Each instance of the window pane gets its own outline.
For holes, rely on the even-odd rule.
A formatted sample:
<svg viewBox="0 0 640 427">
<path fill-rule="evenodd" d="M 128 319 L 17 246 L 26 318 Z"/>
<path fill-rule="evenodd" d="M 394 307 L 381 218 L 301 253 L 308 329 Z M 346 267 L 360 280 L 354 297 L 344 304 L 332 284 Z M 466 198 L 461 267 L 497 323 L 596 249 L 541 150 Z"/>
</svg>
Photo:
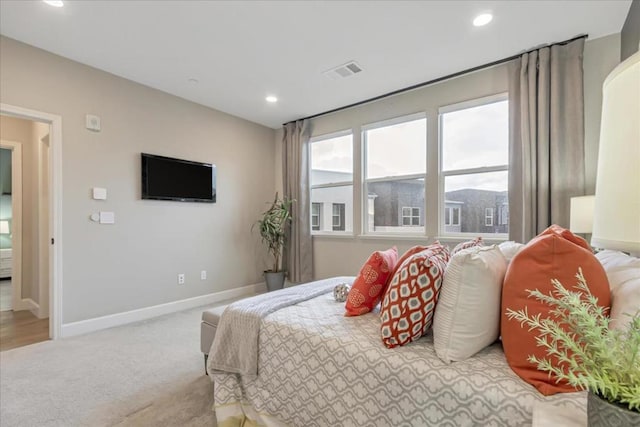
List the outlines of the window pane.
<svg viewBox="0 0 640 427">
<path fill-rule="evenodd" d="M 426 118 L 420 119 L 389 126 L 368 130 L 364 132 L 366 144 L 366 178 L 377 178 L 426 173 Z"/>
<path fill-rule="evenodd" d="M 311 220 L 311 227 L 313 231 L 318 231 L 320 230 L 321 218 L 322 204 L 320 203 L 312 203 Z"/>
<path fill-rule="evenodd" d="M 508 164 L 508 100 L 493 103 L 442 114 L 442 136 L 443 170 L 454 170 L 490 166 L 504 165 Z"/>
<path fill-rule="evenodd" d="M 393 180 L 369 182 L 366 186 L 369 203 L 368 208 L 368 220 L 366 226 L 367 232 L 404 232 L 417 233 L 424 231 L 424 217 L 423 212 L 425 189 L 423 179 L 414 179 L 410 180 Z"/>
<path fill-rule="evenodd" d="M 321 232 L 342 231 L 352 231 L 353 223 L 353 210 L 352 203 L 353 185 L 345 185 L 335 187 L 311 189 L 311 195 L 312 207 L 318 203 L 320 214 L 319 227 L 312 230 Z M 334 230 L 334 226 L 339 227 L 339 229 Z"/>
<path fill-rule="evenodd" d="M 311 177 L 310 175 L 311 186 L 316 185 L 339 182 L 351 182 L 353 178 L 353 163 L 352 134 L 319 141 L 311 143 Z"/>
<path fill-rule="evenodd" d="M 508 212 L 507 171 L 451 176 L 445 178 L 445 212 L 444 217 L 445 221 L 444 232 L 479 233 L 508 233 Z M 501 210 L 507 214 L 501 223 L 495 221 L 494 215 Z M 451 225 L 446 222 L 448 217 L 446 212 L 447 208 L 451 208 Z"/>
</svg>

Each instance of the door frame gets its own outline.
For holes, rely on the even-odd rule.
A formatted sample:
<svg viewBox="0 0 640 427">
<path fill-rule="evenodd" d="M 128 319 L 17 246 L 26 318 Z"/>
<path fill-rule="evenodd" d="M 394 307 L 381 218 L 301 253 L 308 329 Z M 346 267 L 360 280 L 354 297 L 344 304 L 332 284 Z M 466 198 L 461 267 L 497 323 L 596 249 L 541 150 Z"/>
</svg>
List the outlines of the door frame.
<svg viewBox="0 0 640 427">
<path fill-rule="evenodd" d="M 62 199 L 63 195 L 62 174 L 62 117 L 57 115 L 7 104 L 0 102 L 0 114 L 50 124 L 49 190 L 49 230 L 52 241 L 49 252 L 49 338 L 54 339 L 61 338 L 62 311 L 63 307 L 62 302 L 63 265 L 62 248 Z"/>
<path fill-rule="evenodd" d="M 6 149 L 11 151 L 11 206 L 12 213 L 11 224 L 11 239 L 12 261 L 11 273 L 12 293 L 12 310 L 17 311 L 30 309 L 31 307 L 27 302 L 22 300 L 22 189 L 22 144 L 18 142 L 7 140 L 0 140 L 0 148 Z"/>
</svg>

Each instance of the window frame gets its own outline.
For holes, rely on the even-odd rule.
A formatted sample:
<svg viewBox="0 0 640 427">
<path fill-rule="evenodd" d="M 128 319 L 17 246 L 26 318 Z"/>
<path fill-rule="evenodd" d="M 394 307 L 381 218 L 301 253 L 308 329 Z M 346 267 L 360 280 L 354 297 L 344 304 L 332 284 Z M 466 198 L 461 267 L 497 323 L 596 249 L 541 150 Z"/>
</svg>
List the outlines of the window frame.
<svg viewBox="0 0 640 427">
<path fill-rule="evenodd" d="M 449 212 L 449 216 L 450 222 L 446 224 L 446 212 L 444 217 L 445 221 L 444 225 L 447 226 L 459 226 L 460 224 L 460 214 L 461 210 L 460 206 L 451 207 L 447 207 L 445 206 L 444 210 Z M 458 221 L 456 222 L 453 221 L 453 211 L 457 209 L 458 215 Z"/>
<path fill-rule="evenodd" d="M 311 205 L 311 230 L 314 231 L 320 231 L 322 226 L 321 221 L 323 205 L 325 203 L 321 202 L 312 202 Z M 314 217 L 317 217 L 317 225 L 314 225 Z M 314 208 L 317 206 L 318 210 L 317 214 L 314 213 Z M 314 227 L 318 227 L 315 230 Z"/>
<path fill-rule="evenodd" d="M 494 208 L 485 208 L 485 227 L 493 227 L 494 225 Z"/>
<path fill-rule="evenodd" d="M 424 182 L 424 190 L 425 204 L 422 208 L 426 212 L 427 187 L 428 155 L 429 148 L 428 141 L 429 120 L 426 111 L 422 111 L 400 116 L 389 119 L 366 124 L 360 126 L 361 146 L 361 174 L 362 202 L 363 206 L 368 206 L 369 197 L 368 192 L 368 184 L 378 182 L 403 181 L 407 180 L 422 179 Z M 424 119 L 426 126 L 424 138 L 425 150 L 425 169 L 424 173 L 388 176 L 367 179 L 367 166 L 368 160 L 367 139 L 366 135 L 368 131 Z M 402 209 L 400 209 L 400 225 L 397 227 L 411 227 L 417 231 L 406 232 L 398 231 L 370 231 L 368 228 L 368 209 L 362 209 L 361 231 L 361 235 L 366 236 L 393 236 L 422 237 L 427 235 L 426 224 L 415 226 L 402 226 Z"/>
<path fill-rule="evenodd" d="M 350 129 L 314 136 L 309 139 L 308 159 L 309 181 L 309 203 L 324 203 L 320 202 L 312 202 L 311 196 L 314 189 L 336 188 L 341 187 L 348 186 L 352 187 L 351 201 L 352 205 L 352 209 L 355 213 L 355 193 L 354 195 L 356 177 L 355 168 L 352 168 L 351 174 L 353 178 L 349 181 L 337 181 L 321 184 L 312 185 L 311 181 L 312 163 L 312 152 L 311 145 L 315 143 L 346 136 L 351 136 L 351 154 L 353 166 L 355 164 L 354 160 L 355 156 L 355 141 L 356 143 L 354 129 Z M 333 230 L 333 226 L 328 230 L 322 230 L 322 222 L 320 230 L 311 230 L 311 235 L 326 236 L 332 236 L 336 235 L 349 236 L 355 236 L 356 230 L 354 229 L 346 232 L 346 218 L 347 214 L 345 205 L 344 211 L 345 221 L 345 231 L 339 231 Z"/>
<path fill-rule="evenodd" d="M 438 200 L 438 234 L 444 238 L 451 238 L 464 239 L 473 236 L 480 236 L 489 239 L 495 239 L 504 240 L 508 239 L 508 233 L 452 232 L 447 232 L 446 229 L 444 214 L 445 202 L 445 182 L 447 177 L 495 172 L 509 172 L 509 163 L 502 165 L 489 166 L 461 169 L 443 170 L 444 137 L 443 126 L 443 116 L 448 113 L 505 101 L 509 101 L 509 97 L 508 92 L 502 92 L 492 95 L 475 98 L 457 103 L 440 106 L 438 109 L 438 180 L 439 195 Z M 460 226 L 462 211 L 460 209 L 459 216 Z"/>
<path fill-rule="evenodd" d="M 346 203 L 332 203 L 332 231 L 344 232 L 346 227 Z M 338 225 L 335 224 L 335 220 L 336 216 L 338 218 Z M 336 215 L 335 210 L 337 206 L 338 210 L 338 214 Z"/>
<path fill-rule="evenodd" d="M 420 222 L 421 211 L 421 207 L 407 206 L 402 206 L 401 209 L 400 222 L 402 227 L 413 227 L 420 226 L 419 222 Z M 409 223 L 411 224 L 405 225 L 404 222 L 404 218 L 409 218 Z M 417 219 L 418 224 L 413 224 L 413 219 Z M 409 210 L 409 214 L 405 216 L 405 210 Z M 414 215 L 414 210 L 418 209 L 417 210 L 417 215 Z"/>
</svg>

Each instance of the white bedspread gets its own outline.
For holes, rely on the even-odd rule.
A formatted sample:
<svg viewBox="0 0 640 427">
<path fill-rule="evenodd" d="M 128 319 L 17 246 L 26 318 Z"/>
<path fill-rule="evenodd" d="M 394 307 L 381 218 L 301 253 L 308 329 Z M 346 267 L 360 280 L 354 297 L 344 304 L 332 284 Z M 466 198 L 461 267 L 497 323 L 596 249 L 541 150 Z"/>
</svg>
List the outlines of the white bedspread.
<svg viewBox="0 0 640 427">
<path fill-rule="evenodd" d="M 545 397 L 514 374 L 507 364 L 500 343 L 494 344 L 465 361 L 447 365 L 436 356 L 430 334 L 411 344 L 389 350 L 381 343 L 379 313 L 375 312 L 356 317 L 344 317 L 344 303 L 336 303 L 329 292 L 306 301 L 280 309 L 262 319 L 259 338 L 258 375 L 252 378 L 218 371 L 213 374 L 216 418 L 220 427 L 240 426 L 245 418 L 266 426 L 303 426 L 307 427 L 350 426 L 522 427 L 531 426 L 533 408 L 536 402 L 551 402 L 584 412 L 586 407 L 585 393 L 568 393 Z"/>
<path fill-rule="evenodd" d="M 332 291 L 336 284 L 346 282 L 351 284 L 355 277 L 335 277 L 327 279 L 287 288 L 274 292 L 259 295 L 230 304 L 225 310 L 218 325 L 215 337 L 210 350 L 207 369 L 210 374 L 216 371 L 221 371 L 238 374 L 249 377 L 258 375 L 258 343 L 260 327 L 263 318 L 269 314 L 288 306 L 293 305 Z"/>
</svg>

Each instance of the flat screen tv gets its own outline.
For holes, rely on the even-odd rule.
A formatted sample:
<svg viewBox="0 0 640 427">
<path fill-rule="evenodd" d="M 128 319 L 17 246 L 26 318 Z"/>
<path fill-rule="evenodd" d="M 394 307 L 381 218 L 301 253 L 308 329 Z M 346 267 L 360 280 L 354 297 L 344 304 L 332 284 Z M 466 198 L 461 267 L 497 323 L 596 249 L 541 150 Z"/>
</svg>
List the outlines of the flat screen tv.
<svg viewBox="0 0 640 427">
<path fill-rule="evenodd" d="M 211 164 L 141 153 L 142 199 L 169 200 L 187 202 L 197 202 L 216 203 L 216 166 Z"/>
</svg>

